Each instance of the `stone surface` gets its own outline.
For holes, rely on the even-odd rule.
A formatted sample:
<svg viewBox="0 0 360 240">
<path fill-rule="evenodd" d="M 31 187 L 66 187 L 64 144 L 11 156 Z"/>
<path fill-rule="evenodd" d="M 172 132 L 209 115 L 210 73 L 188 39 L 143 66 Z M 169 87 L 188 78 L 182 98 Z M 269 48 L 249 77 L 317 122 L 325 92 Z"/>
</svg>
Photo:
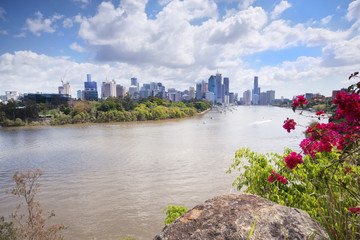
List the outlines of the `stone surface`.
<svg viewBox="0 0 360 240">
<path fill-rule="evenodd" d="M 326 234 L 325 230 L 305 212 L 297 209 L 280 205 L 258 196 L 249 194 L 243 194 L 239 195 L 232 194 L 228 195 L 222 195 L 206 201 L 190 210 L 172 223 L 164 227 L 161 233 L 155 236 L 154 240 L 200 239 L 204 240 L 223 239 L 247 239 L 257 216 L 254 230 L 250 239 L 265 239 L 269 240 L 274 239 L 309 239 L 312 234 L 316 231 L 315 239 L 323 239 Z"/>
</svg>

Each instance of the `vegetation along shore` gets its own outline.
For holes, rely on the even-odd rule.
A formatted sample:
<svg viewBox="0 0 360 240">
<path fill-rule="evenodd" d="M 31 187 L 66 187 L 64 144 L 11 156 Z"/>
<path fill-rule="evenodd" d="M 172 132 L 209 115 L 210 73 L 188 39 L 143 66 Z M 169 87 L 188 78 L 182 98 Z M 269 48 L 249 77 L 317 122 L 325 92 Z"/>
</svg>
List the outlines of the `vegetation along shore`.
<svg viewBox="0 0 360 240">
<path fill-rule="evenodd" d="M 23 99 L 20 101 L 10 101 L 6 103 L 0 103 L 0 125 L 3 127 L 26 126 L 57 125 L 84 123 L 97 123 L 120 122 L 155 120 L 172 119 L 190 117 L 203 112 L 211 108 L 211 103 L 207 101 L 192 100 L 177 102 L 173 102 L 154 97 L 152 98 L 145 98 L 137 100 L 132 99 L 128 96 L 123 97 L 111 98 L 105 100 L 95 101 L 84 101 L 72 100 L 68 102 L 48 103 L 36 103 L 28 99 Z"/>
</svg>

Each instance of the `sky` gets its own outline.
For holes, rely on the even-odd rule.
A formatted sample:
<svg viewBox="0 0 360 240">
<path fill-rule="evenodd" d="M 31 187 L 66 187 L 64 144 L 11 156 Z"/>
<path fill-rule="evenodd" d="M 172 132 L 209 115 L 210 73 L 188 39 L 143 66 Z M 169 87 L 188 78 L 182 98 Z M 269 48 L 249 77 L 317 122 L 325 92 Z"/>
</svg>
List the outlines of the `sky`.
<svg viewBox="0 0 360 240">
<path fill-rule="evenodd" d="M 287 98 L 306 93 L 319 93 L 330 97 L 332 90 L 344 88 L 353 83 L 347 79 L 351 73 L 360 70 L 360 0 L 204 0 L 115 0 L 111 1 L 89 0 L 0 0 L 0 96 L 7 91 L 56 93 L 61 80 L 70 82 L 73 97 L 77 91 L 84 88 L 87 73 L 101 86 L 101 82 L 114 79 L 118 83 L 130 87 L 130 78 L 136 77 L 139 83 L 161 82 L 168 88 L 175 88 L 182 91 L 210 77 L 218 72 L 230 79 L 230 90 L 242 96 L 243 92 L 253 88 L 253 78 L 258 75 L 261 91 L 276 90 L 276 98 L 283 97 Z"/>
</svg>

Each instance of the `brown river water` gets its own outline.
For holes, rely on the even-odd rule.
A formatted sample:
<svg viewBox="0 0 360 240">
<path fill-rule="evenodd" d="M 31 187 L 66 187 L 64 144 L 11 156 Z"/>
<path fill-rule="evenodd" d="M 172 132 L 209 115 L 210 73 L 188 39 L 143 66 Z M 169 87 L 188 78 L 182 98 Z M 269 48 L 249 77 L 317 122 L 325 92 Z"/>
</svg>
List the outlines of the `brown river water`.
<svg viewBox="0 0 360 240">
<path fill-rule="evenodd" d="M 312 119 L 300 117 L 289 109 L 270 107 L 239 106 L 221 113 L 215 109 L 201 116 L 180 120 L 88 125 L 75 125 L 56 127 L 0 129 L 0 215 L 7 219 L 21 199 L 15 198 L 6 191 L 13 186 L 12 177 L 15 171 L 39 168 L 45 173 L 40 179 L 41 189 L 39 196 L 42 209 L 55 210 L 56 216 L 53 221 L 57 223 L 62 222 L 68 227 L 63 233 L 66 239 L 113 239 L 131 236 L 138 240 L 151 239 L 162 230 L 165 215 L 162 211 L 168 204 L 183 205 L 189 208 L 217 195 L 238 192 L 231 184 L 237 174 L 226 174 L 236 150 L 241 147 L 247 147 L 260 152 L 282 152 L 285 146 L 297 150 L 303 135 L 304 128 L 299 128 L 290 134 L 281 127 L 286 117 L 294 118 L 304 125 Z"/>
</svg>

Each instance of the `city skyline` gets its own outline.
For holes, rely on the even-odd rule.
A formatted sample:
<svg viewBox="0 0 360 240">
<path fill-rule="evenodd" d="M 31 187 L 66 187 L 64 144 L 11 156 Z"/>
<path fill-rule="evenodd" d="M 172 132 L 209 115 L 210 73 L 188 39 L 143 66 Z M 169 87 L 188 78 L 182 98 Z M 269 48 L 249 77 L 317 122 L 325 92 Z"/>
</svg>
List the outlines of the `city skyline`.
<svg viewBox="0 0 360 240">
<path fill-rule="evenodd" d="M 229 90 L 240 94 L 247 89 L 252 89 L 251 79 L 255 76 L 261 77 L 263 89 L 276 89 L 277 95 L 288 98 L 305 92 L 319 92 L 330 97 L 332 89 L 340 89 L 352 83 L 347 80 L 348 74 L 360 70 L 360 30 L 360 0 L 332 1 L 323 0 L 313 1 L 278 0 L 274 1 L 256 0 L 233 1 L 229 0 L 181 0 L 115 0 L 111 1 L 91 0 L 39 1 L 12 0 L 0 2 L 0 94 L 6 91 L 33 92 L 52 92 L 53 86 L 58 86 L 61 80 L 71 83 L 72 95 L 76 95 L 75 90 L 82 89 L 84 75 L 90 73 L 98 84 L 107 79 L 125 83 L 125 87 L 129 87 L 127 80 L 135 76 L 142 82 L 160 82 L 177 89 L 185 89 L 207 79 L 210 73 L 218 71 L 226 74 L 232 82 Z"/>
</svg>

